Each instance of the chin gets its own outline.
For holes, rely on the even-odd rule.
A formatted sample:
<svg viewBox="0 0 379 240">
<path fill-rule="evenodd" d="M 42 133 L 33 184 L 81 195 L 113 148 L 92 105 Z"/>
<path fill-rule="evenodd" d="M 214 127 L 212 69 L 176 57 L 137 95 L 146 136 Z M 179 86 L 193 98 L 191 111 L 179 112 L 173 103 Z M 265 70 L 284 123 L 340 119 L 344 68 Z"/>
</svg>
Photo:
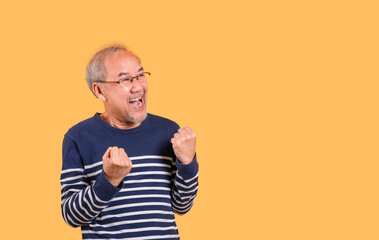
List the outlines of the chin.
<svg viewBox="0 0 379 240">
<path fill-rule="evenodd" d="M 145 110 L 143 113 L 135 114 L 131 115 L 129 114 L 128 113 L 126 117 L 129 122 L 137 123 L 141 123 L 142 122 L 146 119 L 147 115 L 147 113 Z"/>
</svg>

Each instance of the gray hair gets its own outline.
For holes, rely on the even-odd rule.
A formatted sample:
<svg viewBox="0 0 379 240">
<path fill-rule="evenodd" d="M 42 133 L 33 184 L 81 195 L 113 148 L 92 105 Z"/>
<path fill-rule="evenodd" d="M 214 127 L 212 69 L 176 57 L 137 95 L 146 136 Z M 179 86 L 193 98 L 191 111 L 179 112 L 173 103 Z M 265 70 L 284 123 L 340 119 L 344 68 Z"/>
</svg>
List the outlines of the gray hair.
<svg viewBox="0 0 379 240">
<path fill-rule="evenodd" d="M 94 92 L 93 93 L 92 85 L 94 82 L 101 81 L 105 81 L 106 77 L 106 72 L 104 63 L 106 59 L 117 52 L 122 51 L 126 51 L 128 52 L 127 48 L 124 45 L 120 44 L 113 44 L 109 46 L 102 49 L 95 53 L 95 54 L 91 59 L 87 66 L 85 76 L 86 81 L 88 86 L 93 94 L 96 96 Z"/>
</svg>

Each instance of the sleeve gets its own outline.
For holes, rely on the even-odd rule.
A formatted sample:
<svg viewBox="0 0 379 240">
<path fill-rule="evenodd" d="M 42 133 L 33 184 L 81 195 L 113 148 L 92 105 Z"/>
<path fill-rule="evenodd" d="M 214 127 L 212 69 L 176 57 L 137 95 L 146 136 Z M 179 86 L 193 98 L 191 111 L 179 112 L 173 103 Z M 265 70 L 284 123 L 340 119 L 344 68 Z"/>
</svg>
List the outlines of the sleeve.
<svg viewBox="0 0 379 240">
<path fill-rule="evenodd" d="M 84 166 L 77 144 L 66 134 L 63 141 L 62 156 L 62 168 L 60 180 L 61 186 L 61 205 L 62 215 L 65 222 L 72 227 L 77 227 L 87 225 L 92 222 L 109 203 L 112 198 L 120 191 L 123 186 L 123 181 L 116 189 L 108 180 L 103 171 L 98 176 L 95 181 L 91 184 L 84 170 Z"/>
<path fill-rule="evenodd" d="M 186 213 L 190 210 L 194 203 L 196 198 L 198 187 L 198 165 L 197 158 L 196 153 L 192 162 L 188 164 L 181 164 L 177 158 L 173 166 L 173 175 L 174 181 L 173 188 L 171 194 L 172 203 L 173 211 L 178 214 L 182 215 Z"/>
</svg>

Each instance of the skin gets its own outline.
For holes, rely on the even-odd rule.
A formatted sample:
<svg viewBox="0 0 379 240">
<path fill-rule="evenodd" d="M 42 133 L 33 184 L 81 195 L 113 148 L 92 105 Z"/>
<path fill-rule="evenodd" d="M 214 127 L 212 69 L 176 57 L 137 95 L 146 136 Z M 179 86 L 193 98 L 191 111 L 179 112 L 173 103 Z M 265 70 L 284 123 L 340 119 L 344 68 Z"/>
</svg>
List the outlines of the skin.
<svg viewBox="0 0 379 240">
<path fill-rule="evenodd" d="M 187 164 L 191 163 L 194 158 L 196 149 L 196 135 L 189 127 L 185 127 L 180 129 L 179 129 L 177 133 L 176 132 L 171 140 L 171 141 L 174 152 L 177 157 L 182 164 Z"/>
<path fill-rule="evenodd" d="M 116 83 L 112 83 L 106 84 L 97 82 L 93 83 L 93 89 L 96 96 L 103 101 L 105 110 L 100 116 L 102 119 L 110 125 L 122 129 L 127 129 L 134 128 L 140 125 L 146 117 L 147 112 L 146 109 L 146 104 L 148 92 L 148 87 L 147 82 L 134 81 L 130 87 L 123 86 Z M 120 51 L 106 59 L 104 63 L 106 72 L 106 77 L 105 81 L 118 81 L 128 76 L 136 76 L 138 73 L 143 72 L 140 60 L 130 52 Z M 138 96 L 142 96 L 143 108 L 136 110 L 129 104 L 129 100 Z M 125 74 L 126 75 L 118 76 L 121 74 Z"/>
<path fill-rule="evenodd" d="M 128 129 L 138 127 L 145 119 L 147 115 L 146 104 L 148 89 L 147 82 L 140 82 L 135 80 L 130 87 L 122 86 L 116 83 L 109 83 L 107 84 L 95 82 L 92 86 L 95 94 L 99 99 L 103 101 L 105 110 L 100 116 L 105 122 L 114 127 L 122 129 Z M 129 52 L 124 51 L 120 51 L 106 58 L 104 62 L 106 73 L 106 77 L 105 81 L 117 81 L 126 76 L 134 76 L 143 71 L 140 60 L 136 56 Z M 132 167 L 132 162 L 124 149 L 114 146 L 108 148 L 103 157 L 103 170 L 107 178 L 113 186 L 117 187 L 120 183 L 129 173 Z M 196 149 L 196 135 L 189 127 L 179 129 L 174 135 L 171 141 L 174 152 L 177 157 L 182 164 L 190 164 L 194 158 Z M 142 106 L 137 108 L 130 104 L 129 100 L 142 95 Z M 125 73 L 121 76 L 119 75 Z"/>
</svg>

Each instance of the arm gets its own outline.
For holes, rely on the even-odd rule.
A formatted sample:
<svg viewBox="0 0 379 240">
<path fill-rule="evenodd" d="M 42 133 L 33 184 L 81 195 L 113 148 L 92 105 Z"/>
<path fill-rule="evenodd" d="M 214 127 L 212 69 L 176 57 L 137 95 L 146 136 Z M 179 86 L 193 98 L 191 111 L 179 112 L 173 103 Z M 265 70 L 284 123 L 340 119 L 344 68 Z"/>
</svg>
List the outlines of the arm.
<svg viewBox="0 0 379 240">
<path fill-rule="evenodd" d="M 171 140 L 174 152 L 176 156 L 176 162 L 173 164 L 174 184 L 171 195 L 173 211 L 179 214 L 184 214 L 188 212 L 191 208 L 194 203 L 196 197 L 198 186 L 198 165 L 197 158 L 195 153 L 196 143 L 196 135 L 191 129 L 187 128 L 183 128 L 178 130 L 178 131 Z"/>
<path fill-rule="evenodd" d="M 100 173 L 96 179 L 91 185 L 84 171 L 84 165 L 80 155 L 78 147 L 74 140 L 67 136 L 64 137 L 63 144 L 63 163 L 61 175 L 61 189 L 62 197 L 61 202 L 62 216 L 67 224 L 73 227 L 77 227 L 86 225 L 93 221 L 99 214 L 109 203 L 112 198 L 120 191 L 123 186 L 122 180 L 116 188 L 108 179 L 104 170 Z M 106 155 L 111 153 L 109 148 L 103 158 L 103 163 Z"/>
<path fill-rule="evenodd" d="M 183 164 L 177 159 L 173 167 L 175 171 L 176 168 L 178 170 L 174 172 L 173 176 L 174 178 L 174 183 L 171 195 L 173 211 L 181 215 L 182 215 L 188 212 L 191 208 L 196 198 L 198 186 L 198 165 L 197 160 L 195 155 L 194 159 L 188 164 Z"/>
</svg>

